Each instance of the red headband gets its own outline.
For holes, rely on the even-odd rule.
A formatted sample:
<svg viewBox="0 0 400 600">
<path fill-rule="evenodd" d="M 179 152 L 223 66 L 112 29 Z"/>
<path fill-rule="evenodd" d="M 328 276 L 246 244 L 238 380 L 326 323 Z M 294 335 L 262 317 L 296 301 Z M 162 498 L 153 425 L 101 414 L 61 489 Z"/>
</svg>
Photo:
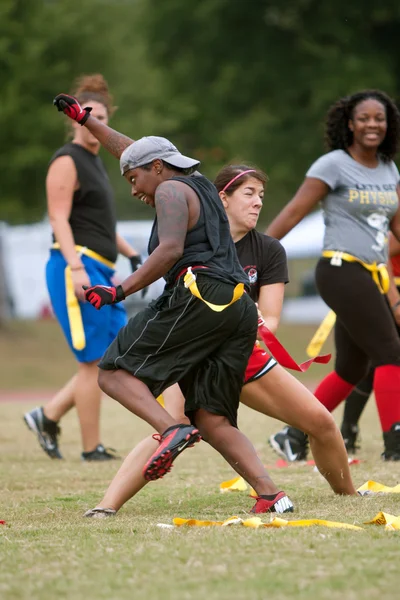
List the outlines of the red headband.
<svg viewBox="0 0 400 600">
<path fill-rule="evenodd" d="M 252 172 L 256 172 L 256 170 L 254 169 L 250 169 L 243 171 L 238 174 L 229 181 L 224 187 L 221 191 L 223 192 L 234 182 L 239 178 L 244 175 Z"/>
</svg>

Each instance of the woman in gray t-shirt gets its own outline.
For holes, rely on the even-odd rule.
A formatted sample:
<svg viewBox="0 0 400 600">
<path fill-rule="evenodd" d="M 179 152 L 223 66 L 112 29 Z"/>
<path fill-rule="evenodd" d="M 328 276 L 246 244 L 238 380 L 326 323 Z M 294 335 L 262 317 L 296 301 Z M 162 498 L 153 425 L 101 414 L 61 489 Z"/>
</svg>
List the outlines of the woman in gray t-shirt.
<svg viewBox="0 0 400 600">
<path fill-rule="evenodd" d="M 366 374 L 370 365 L 375 367 L 374 391 L 383 433 L 385 448 L 382 456 L 384 460 L 400 460 L 400 341 L 391 309 L 386 297 L 385 273 L 377 272 L 377 266 L 387 262 L 387 243 L 389 229 L 400 241 L 400 212 L 399 207 L 400 175 L 393 161 L 400 141 L 400 114 L 393 101 L 381 91 L 367 90 L 339 100 L 329 111 L 326 122 L 326 140 L 330 152 L 317 160 L 308 171 L 305 180 L 292 200 L 275 219 L 267 230 L 267 234 L 280 239 L 296 225 L 320 202 L 324 211 L 325 231 L 323 254 L 316 267 L 316 282 L 322 298 L 336 314 L 335 336 L 336 352 L 335 370 L 320 383 L 315 392 L 316 397 L 332 412 Z M 304 456 L 307 442 L 304 434 L 290 427 L 273 436 L 274 446 L 282 449 L 283 454 L 289 446 L 291 456 Z"/>
</svg>

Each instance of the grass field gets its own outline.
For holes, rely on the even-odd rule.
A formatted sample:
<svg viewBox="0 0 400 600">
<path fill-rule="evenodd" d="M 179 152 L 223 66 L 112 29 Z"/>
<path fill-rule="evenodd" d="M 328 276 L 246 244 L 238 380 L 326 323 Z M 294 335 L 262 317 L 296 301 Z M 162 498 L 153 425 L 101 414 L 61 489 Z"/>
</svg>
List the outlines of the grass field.
<svg viewBox="0 0 400 600">
<path fill-rule="evenodd" d="M 392 600 L 398 597 L 400 580 L 400 532 L 385 531 L 383 527 L 367 526 L 360 532 L 321 528 L 297 529 L 195 528 L 159 529 L 156 523 L 171 523 L 173 517 L 223 519 L 233 515 L 244 517 L 254 502 L 244 493 L 219 494 L 219 483 L 233 476 L 231 469 L 204 442 L 184 454 L 163 482 L 152 483 L 124 507 L 116 518 L 103 521 L 82 519 L 83 512 L 97 503 L 118 465 L 84 465 L 79 461 L 80 443 L 76 417 L 72 412 L 64 419 L 61 448 L 66 460 L 54 462 L 48 459 L 24 424 L 21 415 L 34 404 L 3 402 L 0 406 L 0 519 L 6 520 L 7 526 L 0 526 L 0 599 L 5 600 L 17 599 L 50 600 L 58 599 L 91 600 L 160 599 L 255 600 L 267 598 L 283 600 L 293 598 L 297 600 L 322 599 L 338 600 L 369 599 Z M 73 364 L 53 323 L 13 325 L 0 336 L 0 374 L 2 391 L 15 389 L 36 390 L 55 389 L 73 372 Z M 360 525 L 381 510 L 400 516 L 400 494 L 370 498 L 340 498 L 333 495 L 321 477 L 305 464 L 270 471 L 276 482 L 291 495 L 297 511 L 288 518 L 321 518 Z M 370 478 L 392 486 L 400 482 L 400 465 L 380 463 L 381 440 L 375 407 L 371 402 L 362 421 L 362 463 L 351 467 L 357 488 Z M 102 418 L 103 441 L 125 455 L 150 429 L 120 406 L 106 398 Z M 251 437 L 266 465 L 274 465 L 276 458 L 266 443 L 267 438 L 280 424 L 257 415 L 242 407 L 240 417 L 241 428 Z M 280 337 L 300 360 L 310 333 L 309 329 L 283 328 Z M 310 376 L 315 379 L 323 375 L 322 367 L 313 367 Z"/>
</svg>

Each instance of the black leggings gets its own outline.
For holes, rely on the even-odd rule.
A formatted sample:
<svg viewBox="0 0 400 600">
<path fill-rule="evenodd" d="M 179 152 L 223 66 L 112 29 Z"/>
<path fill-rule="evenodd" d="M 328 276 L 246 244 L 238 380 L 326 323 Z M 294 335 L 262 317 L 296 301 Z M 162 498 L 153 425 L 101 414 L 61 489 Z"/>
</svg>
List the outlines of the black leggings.
<svg viewBox="0 0 400 600">
<path fill-rule="evenodd" d="M 365 377 L 370 367 L 374 368 L 384 365 L 395 365 L 400 366 L 400 340 L 394 319 L 385 295 L 381 294 L 370 273 L 360 264 L 343 262 L 340 267 L 332 266 L 329 259 L 322 258 L 318 262 L 316 270 L 316 281 L 319 293 L 324 301 L 337 315 L 335 330 L 336 357 L 335 370 L 339 376 L 346 381 L 355 385 Z"/>
</svg>

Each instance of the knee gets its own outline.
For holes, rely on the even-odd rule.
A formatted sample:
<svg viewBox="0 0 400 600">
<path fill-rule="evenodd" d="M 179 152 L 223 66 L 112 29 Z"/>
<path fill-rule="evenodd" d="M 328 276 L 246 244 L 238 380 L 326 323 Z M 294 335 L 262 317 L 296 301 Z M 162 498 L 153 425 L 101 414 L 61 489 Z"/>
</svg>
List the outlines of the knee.
<svg viewBox="0 0 400 600">
<path fill-rule="evenodd" d="M 366 377 L 369 371 L 369 362 L 347 360 L 345 361 L 339 359 L 336 361 L 335 370 L 337 374 L 345 381 L 353 385 L 355 385 Z"/>
<path fill-rule="evenodd" d="M 229 420 L 223 416 L 210 413 L 203 409 L 196 410 L 195 419 L 195 425 L 199 430 L 200 434 L 204 440 L 210 442 L 216 434 L 218 436 L 218 429 L 221 427 L 230 426 Z"/>
<path fill-rule="evenodd" d="M 331 437 L 329 436 L 335 435 L 338 429 L 334 419 L 331 413 L 324 407 L 320 405 L 319 409 L 314 412 L 308 423 L 307 431 L 305 431 L 309 436 L 317 439 Z"/>
<path fill-rule="evenodd" d="M 110 379 L 112 372 L 113 371 L 102 370 L 104 369 L 99 369 L 98 373 L 98 377 L 97 379 L 99 388 L 105 393 L 107 394 L 110 389 Z"/>
</svg>

